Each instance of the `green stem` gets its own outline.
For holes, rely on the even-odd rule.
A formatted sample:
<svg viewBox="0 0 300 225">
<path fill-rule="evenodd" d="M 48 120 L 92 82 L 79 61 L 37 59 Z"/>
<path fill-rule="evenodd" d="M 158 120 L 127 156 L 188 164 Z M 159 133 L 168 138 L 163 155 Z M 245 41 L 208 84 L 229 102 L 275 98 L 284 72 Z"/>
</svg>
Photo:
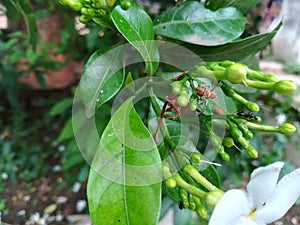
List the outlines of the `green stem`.
<svg viewBox="0 0 300 225">
<path fill-rule="evenodd" d="M 167 127 L 164 121 L 163 121 L 160 128 L 165 141 L 168 143 L 171 149 L 175 149 L 176 148 L 176 144 L 172 141 L 169 135 Z M 160 117 L 161 112 L 161 108 L 158 103 L 156 99 L 156 97 L 154 93 L 152 88 L 150 88 L 149 93 L 150 97 L 150 100 L 152 104 L 154 110 L 157 116 Z"/>
<path fill-rule="evenodd" d="M 250 69 L 251 68 L 246 67 L 247 73 L 248 76 L 254 79 L 260 80 L 264 80 L 264 75 L 265 75 L 262 71 L 258 71 Z"/>
<path fill-rule="evenodd" d="M 246 79 L 245 81 L 248 86 L 254 88 L 262 90 L 271 90 L 273 89 L 275 84 L 277 83 L 275 82 L 269 82 L 257 81 Z"/>
<path fill-rule="evenodd" d="M 186 165 L 185 167 L 184 165 L 183 171 L 185 172 L 195 179 L 197 182 L 210 191 L 214 191 L 217 190 L 221 191 L 220 189 L 215 186 L 211 183 L 203 176 L 191 165 Z"/>
<path fill-rule="evenodd" d="M 222 80 L 226 79 L 226 72 L 224 71 L 213 71 L 213 75 L 216 77 L 213 77 L 217 80 Z"/>
<path fill-rule="evenodd" d="M 261 131 L 270 132 L 280 132 L 280 130 L 278 126 L 263 125 L 254 123 L 248 121 L 247 123 L 246 121 L 246 126 L 247 124 L 248 128 Z"/>
<path fill-rule="evenodd" d="M 245 105 L 249 104 L 248 103 L 248 100 L 243 97 L 240 95 L 236 93 L 232 95 L 232 98 L 241 103 Z"/>
<path fill-rule="evenodd" d="M 185 181 L 184 181 L 182 177 L 177 173 L 174 177 L 178 185 L 184 189 L 188 192 L 200 198 L 205 199 L 207 195 L 207 193 L 203 191 L 196 187 L 189 184 Z"/>
</svg>

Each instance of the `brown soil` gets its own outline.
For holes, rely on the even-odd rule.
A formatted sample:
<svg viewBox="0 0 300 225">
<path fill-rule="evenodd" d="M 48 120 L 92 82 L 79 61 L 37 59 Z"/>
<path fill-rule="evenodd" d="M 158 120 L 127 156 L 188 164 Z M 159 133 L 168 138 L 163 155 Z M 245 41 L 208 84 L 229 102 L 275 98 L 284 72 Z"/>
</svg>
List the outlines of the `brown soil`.
<svg viewBox="0 0 300 225">
<path fill-rule="evenodd" d="M 62 187 L 62 178 L 54 174 L 50 174 L 47 178 L 43 178 L 39 180 L 35 180 L 30 184 L 23 182 L 15 184 L 8 182 L 5 185 L 5 191 L 0 196 L 1 199 L 5 199 L 5 209 L 7 209 L 7 214 L 2 213 L 2 222 L 15 225 L 25 224 L 29 220 L 30 216 L 37 212 L 42 216 L 46 207 L 51 205 L 56 208 L 49 216 L 61 215 L 62 220 L 58 222 L 57 221 L 46 224 L 52 224 L 63 225 L 68 224 L 68 215 L 77 214 L 76 207 L 77 200 L 86 199 L 86 193 L 85 184 L 82 184 L 80 190 L 76 193 L 72 192 L 72 190 Z M 58 202 L 61 200 L 66 201 L 62 203 Z M 23 210 L 24 215 L 20 215 Z"/>
</svg>

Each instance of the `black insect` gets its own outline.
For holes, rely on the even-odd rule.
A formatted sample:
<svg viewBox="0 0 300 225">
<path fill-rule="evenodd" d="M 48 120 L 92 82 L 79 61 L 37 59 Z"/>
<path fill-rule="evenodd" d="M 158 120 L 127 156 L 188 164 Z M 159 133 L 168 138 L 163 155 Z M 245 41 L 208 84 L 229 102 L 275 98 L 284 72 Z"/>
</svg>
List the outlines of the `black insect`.
<svg viewBox="0 0 300 225">
<path fill-rule="evenodd" d="M 184 201 L 179 201 L 178 206 L 181 211 L 184 207 L 183 202 Z"/>
<path fill-rule="evenodd" d="M 256 115 L 252 113 L 237 112 L 237 116 L 243 117 L 244 118 L 248 120 L 254 120 L 255 121 L 259 120 L 259 117 Z"/>
</svg>

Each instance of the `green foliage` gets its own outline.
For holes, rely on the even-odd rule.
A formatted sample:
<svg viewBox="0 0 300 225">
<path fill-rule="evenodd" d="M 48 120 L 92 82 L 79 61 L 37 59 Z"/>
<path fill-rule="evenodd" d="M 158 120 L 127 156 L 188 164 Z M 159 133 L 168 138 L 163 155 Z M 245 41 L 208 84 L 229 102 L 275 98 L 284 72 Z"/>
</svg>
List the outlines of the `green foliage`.
<svg viewBox="0 0 300 225">
<path fill-rule="evenodd" d="M 142 184 L 144 179 L 150 175 L 158 179 L 160 174 L 155 174 L 154 168 L 139 171 L 135 170 L 133 166 L 147 166 L 160 161 L 156 146 L 153 141 L 150 134 L 133 108 L 132 100 L 128 99 L 115 113 L 104 131 L 92 165 L 92 169 L 90 172 L 88 187 L 89 208 L 93 224 L 107 224 L 111 222 L 121 224 L 139 224 L 143 223 L 150 224 L 156 224 L 158 219 L 160 207 L 160 198 L 161 192 L 159 183 L 149 184 L 146 183 Z M 145 144 L 149 148 L 148 151 L 139 151 L 140 146 L 133 149 L 132 142 L 144 139 Z M 104 177 L 102 174 L 112 173 L 108 170 L 115 170 L 119 167 L 122 168 L 126 161 L 126 165 L 116 176 L 110 177 Z M 104 154 L 111 153 L 112 158 L 103 158 Z M 132 137 L 123 136 L 128 133 L 134 132 Z M 113 159 L 121 160 L 115 163 Z M 135 213 L 139 210 L 139 216 Z M 135 126 L 135 130 L 130 129 Z M 126 119 L 123 119 L 125 114 Z"/>
<path fill-rule="evenodd" d="M 290 61 L 288 62 L 284 65 L 284 71 L 290 74 L 300 75 L 300 64 L 296 62 Z"/>
<path fill-rule="evenodd" d="M 193 1 L 188 1 L 178 7 L 176 6 L 162 13 L 154 22 L 154 29 L 156 34 L 172 38 L 194 44 L 206 46 L 213 46 L 227 43 L 239 37 L 242 33 L 244 29 L 244 26 L 247 20 L 239 11 L 234 8 L 227 8 L 221 9 L 216 12 L 213 12 L 205 8 L 201 3 Z M 220 27 L 226 27 L 227 29 L 225 33 Z"/>
<path fill-rule="evenodd" d="M 256 5 L 259 1 L 230 1 L 208 0 L 204 3 L 193 1 L 187 1 L 177 4 L 170 2 L 169 7 L 163 6 L 163 10 L 154 19 L 135 1 L 60 0 L 60 5 L 67 6 L 78 14 L 81 22 L 86 23 L 90 33 L 78 39 L 76 31 L 70 35 L 67 28 L 60 31 L 62 46 L 58 45 L 57 52 L 86 50 L 94 52 L 85 63 L 79 86 L 75 94 L 75 101 L 65 99 L 54 106 L 49 113 L 50 118 L 59 118 L 66 121 L 56 141 L 66 147 L 62 155 L 63 173 L 71 172 L 77 176 L 70 176 L 65 180 L 71 183 L 77 180 L 84 181 L 88 177 L 87 195 L 93 224 L 129 224 L 134 225 L 145 224 L 153 225 L 158 223 L 159 217 L 166 213 L 168 207 L 173 207 L 175 212 L 174 219 L 175 224 L 207 224 L 208 215 L 224 193 L 221 180 L 238 178 L 244 171 L 249 171 L 257 161 L 262 164 L 284 159 L 284 147 L 287 139 L 283 135 L 295 132 L 297 124 L 287 122 L 280 125 L 269 125 L 254 113 L 261 112 L 262 108 L 257 102 L 262 90 L 266 90 L 270 93 L 291 94 L 297 87 L 289 81 L 280 81 L 275 77 L 254 69 L 244 63 L 267 45 L 279 29 L 280 24 L 274 31 L 241 39 L 247 20 L 243 14 Z M 6 5 L 11 13 L 13 6 L 20 11 L 27 23 L 28 36 L 23 40 L 18 32 L 9 36 L 0 43 L 0 48 L 9 54 L 1 54 L 0 70 L 4 84 L 15 85 L 20 72 L 11 77 L 7 76 L 8 72 L 14 72 L 15 63 L 19 62 L 25 54 L 29 71 L 35 71 L 38 77 L 48 68 L 58 64 L 41 59 L 41 54 L 29 47 L 36 45 L 35 30 L 32 17 L 32 11 L 27 2 L 7 1 Z M 11 140 L 3 145 L 3 160 L 20 157 L 12 152 Z M 261 131 L 267 132 L 273 139 L 271 151 L 264 145 L 261 137 L 256 134 Z M 85 46 L 75 47 L 67 43 L 73 39 L 77 39 L 73 43 L 81 43 L 86 40 Z M 5 87 L 12 103 L 14 98 L 10 89 Z M 74 54 L 82 59 L 86 59 L 86 53 Z M 99 32 L 104 35 L 104 44 L 99 41 Z M 179 50 L 173 46 L 183 46 L 186 52 Z M 171 64 L 173 58 L 179 61 L 177 65 Z M 22 177 L 31 176 L 25 170 Z M 236 177 L 230 177 L 232 171 L 236 171 Z M 41 18 L 48 13 L 40 12 Z M 90 171 L 85 160 L 91 164 Z M 216 170 L 218 164 L 225 166 Z M 291 105 L 286 102 L 286 110 Z M 96 125 L 90 128 L 91 121 Z"/>
</svg>

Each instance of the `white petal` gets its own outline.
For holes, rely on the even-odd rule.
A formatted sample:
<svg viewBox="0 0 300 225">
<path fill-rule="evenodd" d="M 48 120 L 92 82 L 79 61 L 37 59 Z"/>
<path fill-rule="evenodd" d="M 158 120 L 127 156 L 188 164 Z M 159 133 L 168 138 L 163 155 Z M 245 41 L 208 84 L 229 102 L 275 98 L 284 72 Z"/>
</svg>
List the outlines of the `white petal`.
<svg viewBox="0 0 300 225">
<path fill-rule="evenodd" d="M 261 220 L 268 224 L 273 222 L 284 216 L 287 211 L 288 211 L 298 198 L 300 195 L 300 168 L 284 176 L 279 182 L 276 188 L 264 206 L 256 212 L 255 217 L 256 218 Z"/>
<path fill-rule="evenodd" d="M 241 219 L 235 224 L 238 225 L 266 225 L 265 223 L 261 222 L 254 221 L 248 218 L 244 217 L 243 218 L 239 218 Z"/>
<path fill-rule="evenodd" d="M 209 222 L 209 225 L 246 225 L 245 223 L 241 223 L 237 222 L 240 221 L 240 217 L 244 217 L 245 216 L 249 213 L 250 209 L 250 207 L 247 200 L 247 196 L 246 192 L 242 190 L 233 189 L 226 192 L 217 204 L 213 212 Z"/>
<path fill-rule="evenodd" d="M 250 181 L 247 186 L 248 197 L 250 202 L 252 202 L 252 207 L 254 208 L 258 208 L 262 206 L 266 201 L 269 197 L 269 196 L 273 191 L 275 189 L 280 171 L 284 164 L 283 162 L 277 162 L 267 166 L 258 168 L 253 171 L 250 178 Z"/>
</svg>

